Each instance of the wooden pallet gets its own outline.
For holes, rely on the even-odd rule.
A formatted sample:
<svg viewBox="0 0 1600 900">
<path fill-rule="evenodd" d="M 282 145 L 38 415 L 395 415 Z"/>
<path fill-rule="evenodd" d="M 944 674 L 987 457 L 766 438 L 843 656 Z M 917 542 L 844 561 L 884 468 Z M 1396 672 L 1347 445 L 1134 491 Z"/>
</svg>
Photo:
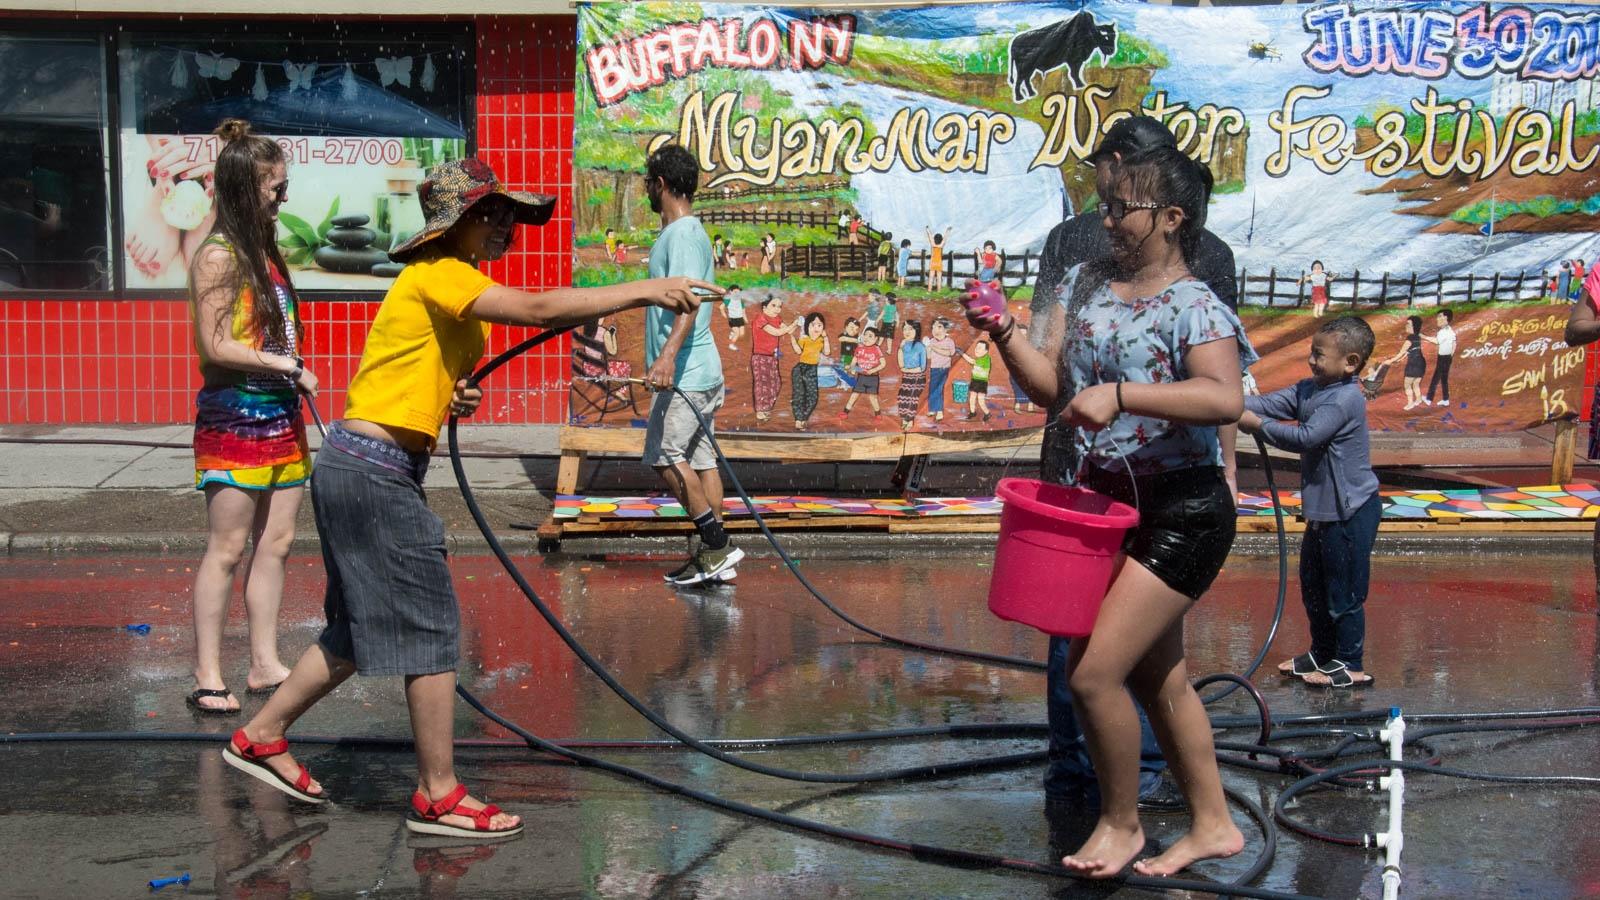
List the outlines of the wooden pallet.
<svg viewBox="0 0 1600 900">
<path fill-rule="evenodd" d="M 857 436 L 719 434 L 719 443 L 727 458 L 793 462 L 891 460 L 941 453 L 959 453 L 1039 444 L 1040 428 L 979 432 L 872 434 Z M 910 517 L 812 515 L 790 513 L 765 519 L 773 531 L 856 531 L 892 534 L 978 534 L 999 532 L 998 515 Z M 566 426 L 560 431 L 560 460 L 556 487 L 559 494 L 576 494 L 581 465 L 591 452 L 642 457 L 644 441 L 643 429 Z M 1590 532 L 1597 526 L 1591 520 L 1479 520 L 1466 517 L 1438 517 L 1423 519 L 1380 522 L 1380 533 L 1518 534 Z M 689 520 L 606 519 L 596 514 L 580 514 L 576 520 L 549 518 L 536 533 L 541 551 L 555 551 L 565 536 L 679 535 L 694 531 Z M 1574 419 L 1556 420 L 1552 452 L 1551 484 L 1571 482 L 1577 432 Z M 1243 516 L 1238 519 L 1237 533 L 1273 533 L 1277 528 L 1272 516 Z M 735 533 L 759 530 L 749 517 L 731 517 L 723 525 Z M 1284 521 L 1287 533 L 1303 533 L 1306 523 L 1291 516 Z"/>
<path fill-rule="evenodd" d="M 917 517 L 856 516 L 789 514 L 765 517 L 771 531 L 832 531 L 891 534 L 994 534 L 999 532 L 999 517 L 991 515 L 949 515 Z M 1596 527 L 1595 520 L 1485 520 L 1462 517 L 1438 517 L 1425 519 L 1381 521 L 1379 533 L 1462 535 L 1565 533 L 1592 533 Z M 557 550 L 562 539 L 570 537 L 687 535 L 695 531 L 688 519 L 609 519 L 593 514 L 583 514 L 576 518 L 549 519 L 537 530 L 541 551 Z M 1277 529 L 1273 516 L 1240 516 L 1237 525 L 1238 534 L 1271 534 Z M 741 515 L 724 520 L 725 530 L 735 533 L 753 533 L 759 531 L 755 520 Z M 1306 522 L 1292 515 L 1284 520 L 1286 534 L 1304 533 Z"/>
<path fill-rule="evenodd" d="M 775 435 L 748 433 L 717 433 L 718 444 L 729 459 L 762 460 L 788 463 L 893 460 L 911 456 L 976 452 L 989 449 L 1003 449 L 1040 444 L 1040 428 L 1020 429 L 936 433 L 874 433 L 859 435 Z M 581 464 L 592 453 L 613 454 L 636 459 L 643 456 L 645 431 L 635 428 L 563 426 L 558 435 L 560 455 L 556 484 L 557 494 L 577 493 Z"/>
</svg>

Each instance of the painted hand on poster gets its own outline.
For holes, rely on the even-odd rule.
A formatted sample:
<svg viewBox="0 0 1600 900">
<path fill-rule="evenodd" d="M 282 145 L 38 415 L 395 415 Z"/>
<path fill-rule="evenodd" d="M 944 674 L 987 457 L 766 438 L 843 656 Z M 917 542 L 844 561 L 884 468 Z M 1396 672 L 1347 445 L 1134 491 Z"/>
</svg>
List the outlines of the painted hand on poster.
<svg viewBox="0 0 1600 900">
<path fill-rule="evenodd" d="M 135 167 L 142 162 L 147 178 L 144 191 L 124 195 L 137 205 L 126 232 L 124 247 L 130 262 L 137 271 L 153 279 L 171 268 L 184 272 L 215 217 L 212 199 L 213 191 L 214 161 L 192 158 L 183 141 L 175 137 L 148 136 L 144 143 L 148 153 L 143 161 L 128 160 Z"/>
</svg>

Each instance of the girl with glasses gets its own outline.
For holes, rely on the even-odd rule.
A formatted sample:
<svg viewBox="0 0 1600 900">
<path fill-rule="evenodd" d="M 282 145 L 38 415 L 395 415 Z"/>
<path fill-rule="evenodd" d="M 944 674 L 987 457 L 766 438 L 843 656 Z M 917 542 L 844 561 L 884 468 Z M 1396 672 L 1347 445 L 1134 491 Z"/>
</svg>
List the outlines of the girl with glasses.
<svg viewBox="0 0 1600 900">
<path fill-rule="evenodd" d="M 1117 165 L 1102 209 L 1112 254 L 1069 270 L 1046 321 L 1045 346 L 1060 345 L 1059 366 L 1017 334 L 1016 322 L 980 303 L 967 305 L 970 324 L 992 334 L 1008 369 L 1026 392 L 1076 432 L 1080 485 L 1140 508 L 1140 522 L 1129 534 L 1091 636 L 1073 639 L 1067 671 L 1073 699 L 1099 782 L 1102 803 L 1095 831 L 1062 864 L 1089 878 L 1112 878 L 1135 860 L 1145 844 L 1138 814 L 1140 732 L 1130 690 L 1146 710 L 1193 815 L 1189 832 L 1159 855 L 1133 865 L 1143 875 L 1171 875 L 1202 859 L 1235 855 L 1244 845 L 1225 804 L 1208 717 L 1188 679 L 1184 658 L 1183 616 L 1217 577 L 1231 547 L 1236 525 L 1233 498 L 1224 480 L 1217 426 L 1236 422 L 1242 411 L 1241 367 L 1256 360 L 1238 320 L 1191 271 L 1211 189 L 1210 172 L 1173 148 L 1164 146 L 1132 154 Z"/>
</svg>

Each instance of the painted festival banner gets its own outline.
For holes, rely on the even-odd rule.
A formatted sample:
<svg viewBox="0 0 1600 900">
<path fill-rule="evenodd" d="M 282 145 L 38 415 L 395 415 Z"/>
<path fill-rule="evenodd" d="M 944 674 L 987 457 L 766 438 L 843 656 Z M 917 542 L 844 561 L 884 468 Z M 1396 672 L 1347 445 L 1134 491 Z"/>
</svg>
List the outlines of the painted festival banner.
<svg viewBox="0 0 1600 900">
<path fill-rule="evenodd" d="M 1044 423 L 982 338 L 964 324 L 957 298 L 969 279 L 998 280 L 1020 322 L 1055 300 L 1054 285 L 1037 286 L 1041 250 L 1052 227 L 1099 202 L 1086 158 L 1112 123 L 1135 111 L 1158 118 L 1217 181 L 1206 226 L 1233 249 L 1240 314 L 1263 360 L 1251 372 L 1263 391 L 1307 377 L 1305 358 L 1321 314 L 1365 316 L 1379 340 L 1364 378 L 1375 430 L 1496 432 L 1521 429 L 1579 410 L 1584 353 L 1561 342 L 1567 311 L 1600 247 L 1600 8 L 1572 4 L 1381 3 L 1201 8 L 1094 2 L 985 4 L 866 10 L 663 3 L 580 6 L 575 115 L 575 283 L 587 286 L 643 277 L 659 221 L 644 196 L 643 169 L 650 150 L 673 141 L 691 150 L 703 171 L 694 209 L 712 239 L 719 284 L 738 288 L 712 312 L 728 390 L 719 428 L 787 433 L 1024 428 Z M 582 376 L 643 374 L 642 312 L 588 326 L 574 342 L 571 420 L 578 424 L 641 426 L 649 396 Z"/>
</svg>

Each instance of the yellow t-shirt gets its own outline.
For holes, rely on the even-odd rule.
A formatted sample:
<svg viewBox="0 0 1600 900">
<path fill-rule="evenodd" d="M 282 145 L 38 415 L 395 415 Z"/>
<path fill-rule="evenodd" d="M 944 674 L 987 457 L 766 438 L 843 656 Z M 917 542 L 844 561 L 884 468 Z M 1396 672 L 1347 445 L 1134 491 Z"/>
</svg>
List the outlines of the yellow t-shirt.
<svg viewBox="0 0 1600 900">
<path fill-rule="evenodd" d="M 800 346 L 800 362 L 812 365 L 819 364 L 825 338 L 801 337 L 798 342 Z"/>
<path fill-rule="evenodd" d="M 445 416 L 456 381 L 469 374 L 483 353 L 490 324 L 467 317 L 472 305 L 494 282 L 475 267 L 454 257 L 418 260 L 406 266 L 387 293 L 368 334 L 360 366 L 349 387 L 345 416 L 423 433 L 436 439 Z"/>
</svg>

